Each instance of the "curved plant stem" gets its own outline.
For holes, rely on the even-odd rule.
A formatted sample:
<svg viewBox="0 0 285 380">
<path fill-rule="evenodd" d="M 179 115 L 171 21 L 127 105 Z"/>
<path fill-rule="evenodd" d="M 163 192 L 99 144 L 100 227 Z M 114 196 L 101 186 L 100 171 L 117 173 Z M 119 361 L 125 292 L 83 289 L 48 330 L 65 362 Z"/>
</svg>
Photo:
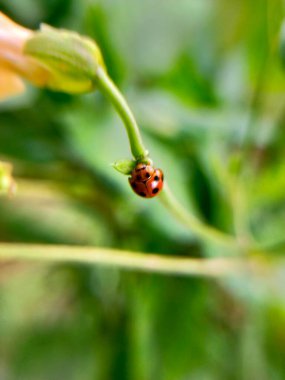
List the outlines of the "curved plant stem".
<svg viewBox="0 0 285 380">
<path fill-rule="evenodd" d="M 110 100 L 116 109 L 123 121 L 127 132 L 130 144 L 132 154 L 136 160 L 142 160 L 147 159 L 148 153 L 143 144 L 139 129 L 134 116 L 127 103 L 125 99 L 119 90 L 110 78 L 107 73 L 103 68 L 99 68 L 97 72 L 97 80 L 101 90 Z"/>
<path fill-rule="evenodd" d="M 159 197 L 162 202 L 169 211 L 179 220 L 186 226 L 198 237 L 205 241 L 213 242 L 226 247 L 234 250 L 238 249 L 238 245 L 236 239 L 232 236 L 222 232 L 212 227 L 207 225 L 201 221 L 196 217 L 188 212 L 177 200 L 166 183 L 162 192 Z"/>
<path fill-rule="evenodd" d="M 124 97 L 103 68 L 99 68 L 98 70 L 96 79 L 102 92 L 108 97 L 113 104 L 122 119 L 127 132 L 132 153 L 136 160 L 140 160 L 142 161 L 148 157 L 148 153 L 143 144 L 139 129 L 134 116 L 129 107 Z M 167 186 L 165 188 L 160 196 L 160 198 L 171 213 L 179 219 L 183 223 L 198 237 L 207 241 L 211 241 L 228 247 L 237 249 L 237 242 L 235 238 L 206 225 L 184 209 L 182 205 L 178 202 Z"/>
<path fill-rule="evenodd" d="M 14 259 L 43 261 L 54 262 L 63 262 L 93 264 L 103 266 L 120 268 L 130 270 L 187 276 L 191 275 L 198 276 L 217 277 L 224 276 L 245 274 L 253 266 L 249 260 L 248 261 L 236 258 L 215 258 L 207 259 L 176 257 L 172 257 L 161 255 L 148 254 L 112 249 L 88 247 L 49 245 L 19 244 L 4 243 L 0 245 L 0 260 L 9 260 Z"/>
</svg>

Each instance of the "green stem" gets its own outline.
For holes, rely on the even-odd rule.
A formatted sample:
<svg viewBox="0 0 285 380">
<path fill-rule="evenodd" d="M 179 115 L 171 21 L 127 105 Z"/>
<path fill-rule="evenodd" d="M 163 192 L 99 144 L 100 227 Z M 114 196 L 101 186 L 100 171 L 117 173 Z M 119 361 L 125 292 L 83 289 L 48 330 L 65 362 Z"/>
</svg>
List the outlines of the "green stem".
<svg viewBox="0 0 285 380">
<path fill-rule="evenodd" d="M 142 160 L 147 159 L 148 153 L 143 144 L 139 129 L 134 116 L 124 97 L 103 68 L 99 68 L 97 72 L 97 76 L 96 78 L 100 87 L 101 91 L 107 96 L 114 106 L 122 119 L 126 128 L 130 144 L 132 154 L 136 160 Z"/>
<path fill-rule="evenodd" d="M 96 76 L 97 83 L 102 91 L 110 100 L 121 117 L 126 128 L 132 153 L 136 160 L 142 161 L 147 159 L 148 153 L 143 144 L 139 129 L 134 116 L 129 107 L 124 97 L 103 68 L 99 68 Z M 175 216 L 193 232 L 197 236 L 206 241 L 211 241 L 232 249 L 237 247 L 237 242 L 235 238 L 206 225 L 194 216 L 187 212 L 184 208 L 175 198 L 171 193 L 169 188 L 166 185 L 165 188 L 160 196 L 160 197 L 164 204 L 174 216 Z"/>
<path fill-rule="evenodd" d="M 232 236 L 222 232 L 212 227 L 207 225 L 201 221 L 196 217 L 188 212 L 177 200 L 166 183 L 162 192 L 159 197 L 162 202 L 167 209 L 179 220 L 186 226 L 198 237 L 199 237 L 205 241 L 216 243 L 225 247 L 235 250 L 238 248 L 237 240 Z"/>
<path fill-rule="evenodd" d="M 198 276 L 216 277 L 243 274 L 250 270 L 252 262 L 237 258 L 208 258 L 208 259 L 180 257 L 171 257 L 164 255 L 147 254 L 136 252 L 126 251 L 96 247 L 65 246 L 53 245 L 19 244 L 7 243 L 2 243 L 0 246 L 0 260 L 9 260 L 13 259 L 30 260 L 53 262 L 64 262 L 94 264 L 102 266 L 120 268 L 130 270 L 187 276 L 191 275 Z"/>
</svg>

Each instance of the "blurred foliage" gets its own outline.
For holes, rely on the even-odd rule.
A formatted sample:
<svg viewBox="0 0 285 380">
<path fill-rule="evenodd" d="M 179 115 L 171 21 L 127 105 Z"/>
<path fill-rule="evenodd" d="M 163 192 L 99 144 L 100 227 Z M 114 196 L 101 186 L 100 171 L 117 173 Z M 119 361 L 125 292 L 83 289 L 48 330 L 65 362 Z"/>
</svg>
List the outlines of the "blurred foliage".
<svg viewBox="0 0 285 380">
<path fill-rule="evenodd" d="M 277 44 L 285 6 L 281 0 L 183 0 L 179 1 L 101 0 L 0 0 L 0 9 L 17 22 L 31 28 L 38 28 L 40 22 L 71 29 L 93 37 L 101 47 L 110 75 L 125 93 L 142 129 L 143 137 L 156 165 L 164 170 L 170 186 L 186 206 L 208 223 L 222 230 L 248 238 L 253 237 L 265 245 L 284 240 L 285 217 L 284 96 L 285 77 Z M 75 265 L 22 264 L 13 261 L 0 263 L 0 378 L 4 380 L 88 380 L 95 379 L 170 380 L 259 379 L 282 380 L 285 376 L 285 324 L 284 274 L 280 274 L 280 288 L 247 280 L 218 283 L 212 280 L 158 276 Z M 18 185 L 17 197 L 0 199 L 0 238 L 2 242 L 31 242 L 101 246 L 185 256 L 216 255 L 214 247 L 204 247 L 155 200 L 147 201 L 134 196 L 125 177 L 115 171 L 110 164 L 127 156 L 129 151 L 126 134 L 112 107 L 99 93 L 82 96 L 72 96 L 29 88 L 25 95 L 0 103 L 0 160 L 12 162 Z"/>
</svg>

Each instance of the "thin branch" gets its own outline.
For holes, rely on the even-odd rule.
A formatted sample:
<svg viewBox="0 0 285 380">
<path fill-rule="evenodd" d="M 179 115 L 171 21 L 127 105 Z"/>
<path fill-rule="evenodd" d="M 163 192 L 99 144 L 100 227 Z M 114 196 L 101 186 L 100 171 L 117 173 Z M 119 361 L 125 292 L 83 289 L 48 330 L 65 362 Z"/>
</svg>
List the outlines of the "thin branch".
<svg viewBox="0 0 285 380">
<path fill-rule="evenodd" d="M 162 202 L 167 209 L 179 220 L 187 227 L 189 228 L 191 232 L 203 241 L 208 242 L 214 243 L 224 247 L 232 251 L 238 251 L 240 247 L 239 242 L 235 237 L 229 234 L 223 232 L 219 230 L 204 223 L 192 214 L 185 209 L 177 200 L 174 196 L 169 187 L 165 182 L 164 189 L 159 197 Z"/>
<path fill-rule="evenodd" d="M 127 132 L 132 153 L 135 159 L 144 159 L 147 157 L 148 153 L 143 144 L 138 125 L 134 116 L 128 104 L 123 96 L 117 87 L 108 75 L 105 70 L 99 67 L 97 71 L 97 75 L 96 80 L 101 90 L 108 98 L 112 103 L 120 116 L 123 122 Z"/>
<path fill-rule="evenodd" d="M 127 132 L 132 153 L 135 159 L 140 160 L 147 159 L 148 153 L 143 144 L 138 125 L 134 116 L 124 97 L 103 68 L 98 68 L 97 73 L 96 80 L 101 90 L 111 101 L 123 122 Z M 171 213 L 186 226 L 199 238 L 203 241 L 211 241 L 236 251 L 239 247 L 239 241 L 234 237 L 207 225 L 189 212 L 181 205 L 171 192 L 165 183 L 164 189 L 160 197 L 161 201 Z"/>
<path fill-rule="evenodd" d="M 243 274 L 250 269 L 251 265 L 250 261 L 237 258 L 211 258 L 207 259 L 176 257 L 169 257 L 164 255 L 146 254 L 119 250 L 94 247 L 86 247 L 54 245 L 14 244 L 4 243 L 0 245 L 0 260 L 9 260 L 13 259 L 22 260 L 45 261 L 53 263 L 58 262 L 63 262 L 89 264 L 94 264 L 102 266 L 113 267 L 129 270 L 186 276 L 195 276 L 216 277 Z"/>
</svg>

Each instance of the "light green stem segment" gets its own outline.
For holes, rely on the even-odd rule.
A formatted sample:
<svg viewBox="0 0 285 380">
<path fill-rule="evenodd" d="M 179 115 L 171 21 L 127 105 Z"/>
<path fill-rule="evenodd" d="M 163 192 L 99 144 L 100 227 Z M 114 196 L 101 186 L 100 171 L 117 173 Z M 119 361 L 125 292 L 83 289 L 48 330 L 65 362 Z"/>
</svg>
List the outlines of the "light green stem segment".
<svg viewBox="0 0 285 380">
<path fill-rule="evenodd" d="M 147 159 L 148 153 L 143 144 L 139 129 L 134 116 L 127 103 L 124 97 L 110 78 L 107 73 L 103 68 L 99 67 L 97 71 L 96 82 L 99 86 L 102 92 L 107 96 L 114 106 L 121 117 L 123 121 L 126 128 L 130 144 L 132 154 L 136 160 L 142 161 Z"/>
<path fill-rule="evenodd" d="M 147 254 L 142 253 L 95 247 L 64 246 L 54 245 L 44 245 L 4 243 L 0 245 L 0 260 L 9 260 L 13 259 L 45 261 L 53 263 L 60 262 L 95 264 L 100 266 L 111 267 L 157 273 L 187 276 L 191 275 L 196 276 L 216 277 L 243 274 L 250 270 L 250 262 L 243 259 L 235 258 L 214 258 L 208 259 L 177 257 L 171 257 L 163 255 Z"/>
<path fill-rule="evenodd" d="M 188 212 L 177 200 L 166 183 L 165 182 L 164 188 L 159 197 L 162 202 L 167 209 L 179 220 L 193 232 L 196 236 L 201 238 L 204 242 L 210 242 L 218 244 L 232 250 L 238 250 L 238 245 L 236 239 L 232 236 L 222 232 L 212 227 L 205 224 L 196 217 Z"/>
</svg>

